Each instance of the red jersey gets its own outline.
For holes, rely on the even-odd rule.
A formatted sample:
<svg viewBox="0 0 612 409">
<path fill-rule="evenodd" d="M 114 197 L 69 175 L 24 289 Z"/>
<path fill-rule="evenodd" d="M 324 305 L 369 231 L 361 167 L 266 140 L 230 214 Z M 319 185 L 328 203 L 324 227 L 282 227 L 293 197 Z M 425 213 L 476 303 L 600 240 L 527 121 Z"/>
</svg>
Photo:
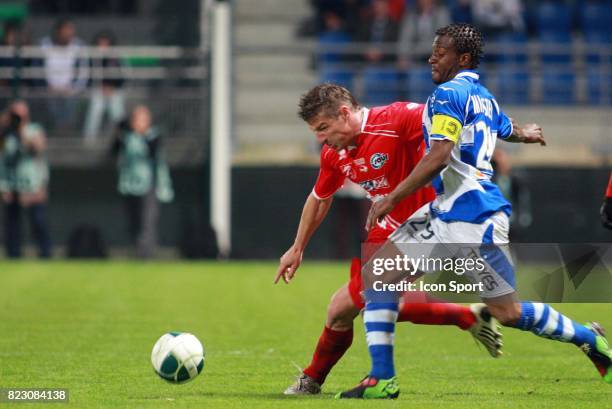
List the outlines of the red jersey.
<svg viewBox="0 0 612 409">
<path fill-rule="evenodd" d="M 369 198 L 374 201 L 390 193 L 399 183 L 405 179 L 425 153 L 425 147 L 422 128 L 422 120 L 423 104 L 397 102 L 390 105 L 365 109 L 360 133 L 356 138 L 355 146 L 351 146 L 338 152 L 325 145 L 321 151 L 321 165 L 319 175 L 312 193 L 317 199 L 325 199 L 334 194 L 343 184 L 344 180 L 348 178 L 365 189 Z M 413 213 L 421 207 L 435 198 L 435 194 L 432 188 L 424 187 L 402 201 L 379 223 L 379 227 L 388 231 L 393 231 Z"/>
<path fill-rule="evenodd" d="M 606 197 L 612 197 L 612 173 L 611 171 L 609 181 L 606 192 Z"/>
</svg>

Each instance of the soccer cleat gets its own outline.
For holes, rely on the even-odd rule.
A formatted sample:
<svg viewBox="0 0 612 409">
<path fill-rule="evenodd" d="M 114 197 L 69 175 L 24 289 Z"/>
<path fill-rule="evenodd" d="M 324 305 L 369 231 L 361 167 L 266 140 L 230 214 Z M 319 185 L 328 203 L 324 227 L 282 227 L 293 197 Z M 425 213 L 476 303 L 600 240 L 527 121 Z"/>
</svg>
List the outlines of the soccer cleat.
<svg viewBox="0 0 612 409">
<path fill-rule="evenodd" d="M 312 378 L 307 375 L 302 373 L 296 380 L 295 383 L 290 386 L 284 391 L 284 395 L 313 395 L 320 394 L 321 390 L 321 385 Z"/>
<path fill-rule="evenodd" d="M 596 334 L 596 341 L 594 350 L 587 344 L 582 345 L 580 348 L 589 358 L 593 363 L 605 382 L 612 384 L 612 351 L 605 336 L 605 331 L 602 326 L 595 322 L 591 322 L 584 325 Z"/>
<path fill-rule="evenodd" d="M 493 358 L 496 358 L 502 355 L 502 348 L 503 344 L 502 339 L 502 334 L 499 329 L 501 329 L 496 319 L 489 312 L 485 304 L 480 303 L 478 304 L 471 304 L 470 309 L 478 321 L 468 329 L 473 337 L 482 344 Z"/>
<path fill-rule="evenodd" d="M 389 379 L 382 379 L 378 380 L 375 378 L 367 376 L 355 387 L 347 391 L 341 392 L 335 395 L 335 399 L 396 399 L 399 395 L 400 392 L 396 377 L 393 377 Z"/>
</svg>

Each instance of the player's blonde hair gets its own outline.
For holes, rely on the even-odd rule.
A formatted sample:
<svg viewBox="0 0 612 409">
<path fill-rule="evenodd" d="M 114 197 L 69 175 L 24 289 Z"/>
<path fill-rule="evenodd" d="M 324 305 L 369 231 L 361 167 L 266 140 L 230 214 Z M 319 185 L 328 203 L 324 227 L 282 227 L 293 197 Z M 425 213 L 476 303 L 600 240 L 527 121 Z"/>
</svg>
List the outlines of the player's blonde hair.
<svg viewBox="0 0 612 409">
<path fill-rule="evenodd" d="M 328 116 L 335 117 L 339 114 L 339 109 L 341 105 L 347 105 L 355 110 L 359 109 L 359 105 L 356 99 L 349 90 L 341 86 L 327 83 L 316 86 L 300 97 L 298 116 L 308 123 L 320 114 Z"/>
</svg>

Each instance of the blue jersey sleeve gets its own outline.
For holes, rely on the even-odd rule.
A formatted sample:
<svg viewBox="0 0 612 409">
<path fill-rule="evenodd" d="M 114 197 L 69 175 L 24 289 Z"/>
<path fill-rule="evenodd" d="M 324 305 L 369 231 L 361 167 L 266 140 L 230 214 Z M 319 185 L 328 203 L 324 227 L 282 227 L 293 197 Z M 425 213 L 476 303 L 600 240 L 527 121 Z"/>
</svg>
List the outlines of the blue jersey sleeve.
<svg viewBox="0 0 612 409">
<path fill-rule="evenodd" d="M 502 139 L 506 139 L 511 136 L 513 130 L 513 126 L 510 120 L 503 111 L 500 110 L 499 114 L 498 123 L 498 131 L 497 136 Z"/>
<path fill-rule="evenodd" d="M 468 95 L 464 87 L 459 86 L 452 81 L 438 86 L 428 104 L 431 109 L 432 114 L 431 116 L 432 124 L 429 138 L 433 140 L 450 140 L 458 144 L 462 129 L 465 124 L 466 113 L 466 107 Z"/>
<path fill-rule="evenodd" d="M 465 113 L 468 95 L 464 87 L 458 86 L 449 82 L 438 86 L 434 93 L 434 96 L 432 105 L 433 116 L 438 115 L 444 115 L 452 117 L 461 123 L 462 126 L 465 125 Z"/>
</svg>

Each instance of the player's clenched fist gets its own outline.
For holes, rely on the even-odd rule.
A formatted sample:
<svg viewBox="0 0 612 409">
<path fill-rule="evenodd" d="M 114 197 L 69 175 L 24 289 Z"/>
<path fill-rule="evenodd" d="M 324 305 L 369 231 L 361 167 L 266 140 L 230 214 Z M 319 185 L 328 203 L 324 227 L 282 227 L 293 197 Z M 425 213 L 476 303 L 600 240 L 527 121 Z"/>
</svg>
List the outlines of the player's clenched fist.
<svg viewBox="0 0 612 409">
<path fill-rule="evenodd" d="M 546 142 L 544 138 L 543 131 L 540 125 L 534 123 L 526 124 L 521 127 L 511 118 L 511 120 L 513 127 L 513 133 L 518 139 L 517 141 L 522 143 L 529 144 L 538 143 L 542 146 L 546 146 Z"/>
</svg>

